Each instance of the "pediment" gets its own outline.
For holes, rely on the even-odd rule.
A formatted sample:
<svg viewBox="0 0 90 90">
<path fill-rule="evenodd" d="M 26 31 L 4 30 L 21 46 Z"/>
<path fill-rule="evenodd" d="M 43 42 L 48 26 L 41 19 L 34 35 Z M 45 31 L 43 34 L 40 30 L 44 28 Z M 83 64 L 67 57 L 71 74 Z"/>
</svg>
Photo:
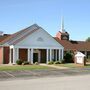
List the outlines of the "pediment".
<svg viewBox="0 0 90 90">
<path fill-rule="evenodd" d="M 40 29 L 36 31 L 30 35 L 26 37 L 18 43 L 17 42 L 16 46 L 22 46 L 35 47 L 54 47 L 63 48 L 63 46 L 58 43 L 53 37 L 44 30 L 41 28 Z"/>
</svg>

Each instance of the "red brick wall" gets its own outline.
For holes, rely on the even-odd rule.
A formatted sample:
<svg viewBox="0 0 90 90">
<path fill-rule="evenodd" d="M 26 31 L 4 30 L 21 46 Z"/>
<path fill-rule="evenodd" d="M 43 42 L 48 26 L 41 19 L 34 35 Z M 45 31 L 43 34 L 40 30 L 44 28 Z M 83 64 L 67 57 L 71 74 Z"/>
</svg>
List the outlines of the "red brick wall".
<svg viewBox="0 0 90 90">
<path fill-rule="evenodd" d="M 61 41 L 61 33 L 59 31 L 56 35 L 56 37 L 58 37 Z"/>
<path fill-rule="evenodd" d="M 41 63 L 46 63 L 46 50 L 44 49 L 39 50 L 41 51 Z"/>
<path fill-rule="evenodd" d="M 27 61 L 27 56 L 28 55 L 27 51 L 28 53 L 27 49 L 19 49 L 19 59 L 23 61 Z"/>
<path fill-rule="evenodd" d="M 0 47 L 0 64 L 4 63 L 3 62 L 3 47 Z"/>
<path fill-rule="evenodd" d="M 4 62 L 3 60 L 4 64 L 8 64 L 9 62 L 9 47 L 4 47 L 3 50 L 3 58 Z"/>
</svg>

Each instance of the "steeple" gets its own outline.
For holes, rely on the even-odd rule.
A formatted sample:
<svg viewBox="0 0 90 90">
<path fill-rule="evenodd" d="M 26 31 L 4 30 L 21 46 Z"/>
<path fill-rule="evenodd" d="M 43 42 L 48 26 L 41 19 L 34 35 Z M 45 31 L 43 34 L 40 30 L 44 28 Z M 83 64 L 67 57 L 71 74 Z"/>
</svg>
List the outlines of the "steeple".
<svg viewBox="0 0 90 90">
<path fill-rule="evenodd" d="M 69 36 L 68 32 L 65 31 L 64 26 L 64 17 L 62 15 L 61 20 L 61 27 L 60 31 L 56 34 L 56 37 L 60 39 L 61 40 L 69 40 Z"/>
<path fill-rule="evenodd" d="M 65 32 L 64 27 L 64 17 L 62 15 L 61 20 L 61 30 L 59 31 L 64 32 Z"/>
</svg>

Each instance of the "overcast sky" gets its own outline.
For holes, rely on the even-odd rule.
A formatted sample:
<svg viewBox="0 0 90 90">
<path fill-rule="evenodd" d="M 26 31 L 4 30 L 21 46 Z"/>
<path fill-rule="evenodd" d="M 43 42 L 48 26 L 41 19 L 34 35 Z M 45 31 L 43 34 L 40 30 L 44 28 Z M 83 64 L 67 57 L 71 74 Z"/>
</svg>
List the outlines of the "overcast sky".
<svg viewBox="0 0 90 90">
<path fill-rule="evenodd" d="M 53 36 L 60 30 L 61 22 L 61 16 L 64 16 L 64 23 L 65 29 L 70 35 L 70 39 L 79 40 L 84 40 L 88 37 L 90 37 L 90 0 L 0 0 L 0 31 L 3 31 L 5 33 L 11 33 L 9 34 L 16 32 L 33 24 L 36 23 L 46 30 L 49 33 Z"/>
</svg>

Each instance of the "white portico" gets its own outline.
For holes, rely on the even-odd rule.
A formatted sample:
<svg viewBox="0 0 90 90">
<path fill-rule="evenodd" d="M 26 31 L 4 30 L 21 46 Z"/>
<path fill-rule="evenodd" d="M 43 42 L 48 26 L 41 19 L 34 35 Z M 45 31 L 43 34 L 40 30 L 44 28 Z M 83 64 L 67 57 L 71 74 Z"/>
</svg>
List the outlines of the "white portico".
<svg viewBox="0 0 90 90">
<path fill-rule="evenodd" d="M 9 61 L 11 63 L 16 64 L 16 62 L 18 59 L 27 61 L 32 63 L 33 64 L 34 62 L 38 62 L 42 63 L 45 62 L 43 63 L 48 63 L 48 61 L 52 61 L 53 60 L 55 61 L 63 59 L 63 49 L 64 49 L 62 45 L 61 45 L 49 34 L 43 29 L 37 25 L 35 24 L 31 26 L 30 27 L 25 29 L 25 30 L 18 34 L 17 35 L 17 36 L 10 40 L 9 41 L 9 42 L 5 44 L 9 44 L 10 48 Z"/>
<path fill-rule="evenodd" d="M 34 55 L 35 53 L 38 54 L 38 57 L 36 62 L 40 62 L 38 63 L 42 62 L 41 55 L 41 50 L 46 50 L 46 62 L 44 63 L 48 63 L 48 61 L 53 61 L 51 60 L 58 61 L 63 59 L 63 49 L 55 49 L 50 48 L 48 49 L 49 48 L 45 49 L 37 48 L 39 49 L 33 48 L 27 48 L 28 53 L 26 54 L 28 54 L 27 57 L 27 61 L 32 63 L 33 65 L 34 61 Z M 19 47 L 21 48 L 16 48 L 15 46 L 14 48 L 10 48 L 10 63 L 16 64 L 16 60 L 20 59 L 21 61 L 19 54 L 19 50 L 24 48 Z M 24 49 L 26 49 L 25 47 Z M 13 51 L 13 55 L 12 53 Z M 58 53 L 57 54 L 57 52 L 58 52 Z"/>
</svg>

